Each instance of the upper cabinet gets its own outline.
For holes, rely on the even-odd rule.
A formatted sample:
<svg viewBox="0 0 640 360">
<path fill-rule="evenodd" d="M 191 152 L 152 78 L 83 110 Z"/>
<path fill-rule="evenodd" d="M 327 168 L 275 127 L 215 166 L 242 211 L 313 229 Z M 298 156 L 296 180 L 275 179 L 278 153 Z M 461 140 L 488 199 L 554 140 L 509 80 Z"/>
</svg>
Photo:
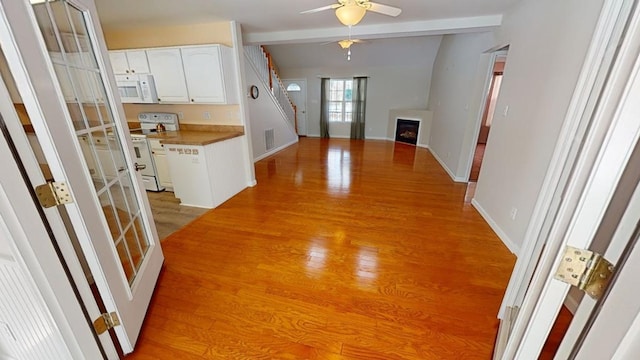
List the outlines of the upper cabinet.
<svg viewBox="0 0 640 360">
<path fill-rule="evenodd" d="M 181 48 L 182 59 L 185 72 L 186 81 L 190 102 L 196 103 L 233 104 L 238 103 L 236 81 L 236 74 L 233 59 L 232 49 L 225 46 L 215 45 L 208 46 L 188 47 Z"/>
<path fill-rule="evenodd" d="M 147 54 L 151 73 L 154 77 L 158 98 L 161 103 L 184 103 L 189 102 L 189 97 L 185 80 L 185 76 L 180 49 L 178 48 L 159 48 L 157 49 L 151 49 L 147 50 Z"/>
<path fill-rule="evenodd" d="M 109 55 L 113 70 L 115 74 L 146 74 L 150 73 L 150 70 L 147 58 L 147 53 L 143 50 L 124 50 L 122 51 L 110 51 Z"/>
<path fill-rule="evenodd" d="M 217 45 L 203 45 L 132 50 L 122 51 L 110 51 L 110 58 L 115 74 L 127 74 L 133 71 L 133 54 L 138 52 L 140 63 L 144 57 L 144 64 L 148 64 L 148 72 L 154 76 L 157 94 L 160 103 L 224 104 L 238 104 L 238 78 L 234 58 L 233 49 L 226 46 Z M 136 73 L 141 72 L 135 68 Z"/>
</svg>

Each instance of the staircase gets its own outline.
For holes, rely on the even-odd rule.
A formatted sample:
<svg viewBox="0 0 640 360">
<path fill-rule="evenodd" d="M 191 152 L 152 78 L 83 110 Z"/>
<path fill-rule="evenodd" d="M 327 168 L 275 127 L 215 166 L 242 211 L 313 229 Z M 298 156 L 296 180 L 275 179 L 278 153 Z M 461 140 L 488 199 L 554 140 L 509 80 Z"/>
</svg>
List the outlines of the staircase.
<svg viewBox="0 0 640 360">
<path fill-rule="evenodd" d="M 297 128 L 296 107 L 290 99 L 285 87 L 282 82 L 274 64 L 271 56 L 263 46 L 248 45 L 244 47 L 245 57 L 250 64 L 254 67 L 264 85 L 271 90 L 271 94 L 275 99 L 285 117 L 297 134 Z"/>
</svg>

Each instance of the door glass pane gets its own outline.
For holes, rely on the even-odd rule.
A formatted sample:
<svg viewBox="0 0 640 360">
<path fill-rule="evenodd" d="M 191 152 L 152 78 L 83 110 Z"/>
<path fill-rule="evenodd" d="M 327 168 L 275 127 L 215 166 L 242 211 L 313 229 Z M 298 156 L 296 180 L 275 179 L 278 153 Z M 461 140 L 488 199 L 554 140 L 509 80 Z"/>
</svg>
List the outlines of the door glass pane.
<svg viewBox="0 0 640 360">
<path fill-rule="evenodd" d="M 101 206 L 111 234 L 114 240 L 116 240 L 120 238 L 122 232 L 116 209 L 113 207 L 109 192 L 104 190 L 99 197 Z"/>
<path fill-rule="evenodd" d="M 132 285 L 150 247 L 148 235 L 143 225 L 140 201 L 132 185 L 131 164 L 127 164 L 125 154 L 129 151 L 126 143 L 118 135 L 113 112 L 108 102 L 102 73 L 98 65 L 83 13 L 65 0 L 49 1 L 33 5 L 35 13 L 58 79 L 62 94 L 69 110 L 70 117 L 87 167 L 87 175 L 93 181 L 96 197 L 102 208 L 106 225 L 113 239 L 113 244 L 126 282 Z"/>
</svg>

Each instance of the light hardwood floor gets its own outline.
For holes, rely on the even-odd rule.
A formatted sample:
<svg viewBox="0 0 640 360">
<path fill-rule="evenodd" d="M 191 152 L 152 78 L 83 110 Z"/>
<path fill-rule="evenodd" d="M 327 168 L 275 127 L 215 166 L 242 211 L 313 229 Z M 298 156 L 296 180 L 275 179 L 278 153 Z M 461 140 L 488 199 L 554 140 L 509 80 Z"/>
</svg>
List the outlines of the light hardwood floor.
<svg viewBox="0 0 640 360">
<path fill-rule="evenodd" d="M 168 237 L 162 244 L 167 259 L 136 348 L 130 359 L 490 359 L 498 322 L 496 316 L 515 259 L 473 207 L 463 201 L 467 185 L 454 183 L 427 150 L 384 141 L 325 140 L 304 138 L 299 143 L 255 164 L 258 183 Z"/>
</svg>

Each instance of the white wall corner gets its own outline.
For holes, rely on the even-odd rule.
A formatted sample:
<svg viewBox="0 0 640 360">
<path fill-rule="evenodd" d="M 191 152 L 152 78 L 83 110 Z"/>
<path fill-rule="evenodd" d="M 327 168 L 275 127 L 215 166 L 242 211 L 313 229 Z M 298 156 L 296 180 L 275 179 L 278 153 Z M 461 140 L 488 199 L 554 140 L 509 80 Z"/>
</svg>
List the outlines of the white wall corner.
<svg viewBox="0 0 640 360">
<path fill-rule="evenodd" d="M 444 169 L 454 182 L 467 182 L 466 178 L 460 177 L 461 176 L 456 176 L 453 172 L 431 147 L 426 147 L 438 162 L 439 162 L 443 169 Z"/>
<path fill-rule="evenodd" d="M 505 245 L 514 255 L 518 256 L 520 249 L 507 235 L 498 225 L 484 208 L 474 198 L 471 203 L 485 220 L 496 234 L 502 241 Z"/>
</svg>

